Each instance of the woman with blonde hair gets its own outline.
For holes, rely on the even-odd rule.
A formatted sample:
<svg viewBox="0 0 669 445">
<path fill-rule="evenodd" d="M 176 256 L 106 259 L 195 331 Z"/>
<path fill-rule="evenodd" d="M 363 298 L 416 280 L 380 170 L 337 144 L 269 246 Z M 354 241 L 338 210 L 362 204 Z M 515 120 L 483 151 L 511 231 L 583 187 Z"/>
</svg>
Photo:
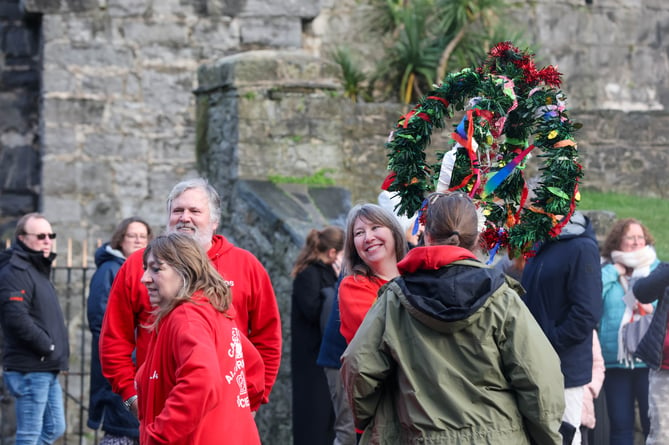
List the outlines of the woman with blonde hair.
<svg viewBox="0 0 669 445">
<path fill-rule="evenodd" d="M 136 375 L 140 426 L 140 443 L 147 445 L 162 443 L 177 445 L 218 445 L 224 437 L 235 443 L 260 444 L 258 432 L 250 410 L 250 400 L 245 377 L 244 346 L 244 333 L 239 330 L 235 322 L 229 286 L 214 268 L 203 250 L 193 238 L 182 234 L 173 233 L 155 239 L 146 248 L 143 259 L 145 270 L 142 280 L 148 291 L 150 301 L 155 308 L 153 321 L 150 325 L 151 336 L 147 356 Z"/>
</svg>

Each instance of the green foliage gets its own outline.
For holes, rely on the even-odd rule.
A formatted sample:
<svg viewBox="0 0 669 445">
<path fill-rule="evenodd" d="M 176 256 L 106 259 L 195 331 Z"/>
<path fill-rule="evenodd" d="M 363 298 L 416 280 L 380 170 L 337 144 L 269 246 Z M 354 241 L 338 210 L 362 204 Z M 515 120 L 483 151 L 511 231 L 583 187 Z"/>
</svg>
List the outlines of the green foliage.
<svg viewBox="0 0 669 445">
<path fill-rule="evenodd" d="M 344 95 L 353 101 L 356 102 L 362 91 L 362 83 L 366 80 L 366 76 L 354 58 L 349 48 L 345 47 L 338 47 L 332 52 L 331 57 L 334 62 L 340 66 L 342 75 L 341 79 L 344 89 Z"/>
<path fill-rule="evenodd" d="M 369 18 L 370 30 L 383 34 L 382 45 L 384 52 L 370 78 L 368 89 L 376 88 L 384 96 L 394 93 L 404 104 L 414 101 L 432 88 L 434 83 L 439 83 L 448 71 L 454 71 L 480 63 L 491 46 L 501 41 L 518 41 L 522 32 L 517 28 L 513 31 L 508 30 L 504 18 L 506 3 L 502 0 L 373 0 L 372 4 L 376 8 Z"/>
<path fill-rule="evenodd" d="M 669 218 L 669 201 L 659 198 L 645 197 L 606 192 L 600 192 L 586 189 L 581 191 L 581 201 L 579 205 L 579 210 L 605 210 L 614 212 L 617 218 L 636 218 L 647 226 L 655 239 L 655 247 L 659 258 L 669 262 L 669 226 L 667 222 Z"/>
<path fill-rule="evenodd" d="M 270 175 L 267 179 L 276 184 L 284 183 L 293 184 L 304 184 L 314 186 L 331 186 L 335 185 L 335 180 L 326 176 L 329 173 L 335 172 L 335 169 L 324 168 L 317 171 L 312 175 L 308 176 L 292 176 Z"/>
</svg>

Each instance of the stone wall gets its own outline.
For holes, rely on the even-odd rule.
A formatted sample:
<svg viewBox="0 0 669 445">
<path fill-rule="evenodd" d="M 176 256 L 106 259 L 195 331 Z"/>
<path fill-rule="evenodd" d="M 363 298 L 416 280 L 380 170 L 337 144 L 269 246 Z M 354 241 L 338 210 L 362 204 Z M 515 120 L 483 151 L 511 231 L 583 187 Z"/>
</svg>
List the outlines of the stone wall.
<svg viewBox="0 0 669 445">
<path fill-rule="evenodd" d="M 33 211 L 39 207 L 41 195 L 41 142 L 39 138 L 39 123 L 41 46 L 40 32 L 41 28 L 41 16 L 36 14 L 25 14 L 19 6 L 19 2 L 2 0 L 0 6 L 0 238 L 13 231 L 15 216 Z"/>
</svg>

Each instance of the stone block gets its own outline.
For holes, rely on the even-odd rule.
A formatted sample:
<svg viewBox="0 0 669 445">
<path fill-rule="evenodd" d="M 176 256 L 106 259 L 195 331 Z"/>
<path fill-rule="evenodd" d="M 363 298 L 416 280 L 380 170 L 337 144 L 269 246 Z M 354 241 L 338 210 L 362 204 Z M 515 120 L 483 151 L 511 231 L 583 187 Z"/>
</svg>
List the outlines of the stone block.
<svg viewBox="0 0 669 445">
<path fill-rule="evenodd" d="M 82 165 L 80 162 L 72 161 L 48 162 L 56 158 L 46 157 L 44 162 L 48 167 L 43 168 L 42 177 L 42 185 L 48 196 L 65 196 L 70 195 L 72 199 L 76 199 L 75 195 L 84 183 L 81 182 L 82 172 Z"/>
<path fill-rule="evenodd" d="M 100 6 L 99 0 L 24 0 L 23 2 L 25 10 L 29 12 L 41 13 L 45 14 L 63 12 L 78 12 L 93 11 L 99 8 Z"/>
<path fill-rule="evenodd" d="M 197 13 L 207 17 L 212 17 L 217 18 L 221 16 L 228 16 L 235 17 L 244 11 L 247 1 L 245 0 L 205 0 L 194 6 Z"/>
<path fill-rule="evenodd" d="M 120 152 L 123 145 L 124 135 L 116 133 L 97 131 L 88 131 L 84 132 L 80 130 L 82 137 L 80 137 L 81 141 L 78 145 L 80 145 L 83 156 L 87 159 L 97 160 L 100 164 L 107 163 L 113 164 L 126 158 Z"/>
<path fill-rule="evenodd" d="M 40 173 L 39 169 L 40 161 L 40 154 L 36 147 L 29 145 L 5 145 L 4 140 L 1 145 L 0 156 L 0 174 L 2 189 L 13 192 L 38 192 L 40 183 Z"/>
<path fill-rule="evenodd" d="M 65 93 L 74 94 L 77 84 L 77 80 L 71 73 L 60 67 L 51 65 L 46 67 L 42 72 L 42 78 L 43 90 L 45 94 L 57 92 L 60 93 Z"/>
<path fill-rule="evenodd" d="M 14 26 L 10 25 L 4 27 L 3 49 L 6 57 L 23 57 L 36 55 L 39 50 L 39 34 L 37 33 L 37 29 L 33 29 L 22 26 Z"/>
<path fill-rule="evenodd" d="M 112 168 L 114 179 L 110 178 L 109 183 L 113 182 L 116 186 L 118 191 L 118 196 L 122 197 L 129 200 L 138 201 L 147 197 L 148 181 L 148 172 L 145 164 L 137 162 L 133 160 L 127 160 L 116 163 Z"/>
<path fill-rule="evenodd" d="M 150 3 L 142 1 L 130 0 L 107 0 L 107 8 L 111 16 L 116 17 L 130 17 L 143 16 L 146 14 L 151 12 L 150 6 L 153 2 Z"/>
<path fill-rule="evenodd" d="M 19 1 L 12 1 L 4 0 L 0 2 L 0 19 L 17 20 L 23 18 L 24 12 L 20 7 Z"/>
<path fill-rule="evenodd" d="M 247 0 L 244 9 L 244 15 L 253 16 L 294 16 L 298 18 L 306 18 L 308 19 L 316 17 L 320 11 L 320 4 L 319 0 Z"/>
<path fill-rule="evenodd" d="M 300 48 L 302 43 L 301 26 L 301 22 L 299 17 L 282 16 L 271 17 L 263 16 L 256 16 L 252 17 L 240 17 L 241 45 L 252 48 L 256 45 L 261 45 L 266 47 L 283 48 Z"/>
<path fill-rule="evenodd" d="M 80 47 L 74 48 L 67 42 L 54 42 L 45 44 L 44 57 L 44 61 L 45 65 L 51 65 L 69 67 L 86 67 L 103 68 L 108 69 L 112 67 L 119 67 L 124 69 L 133 66 L 134 57 L 131 49 L 127 47 L 113 46 L 108 43 L 98 42 L 93 42 Z"/>
<path fill-rule="evenodd" d="M 207 50 L 206 58 L 214 60 L 225 55 L 236 51 L 241 41 L 241 32 L 238 19 L 232 19 L 228 17 L 224 17 L 216 18 L 208 17 L 208 20 L 200 20 L 193 24 L 190 38 L 192 42 L 202 45 Z"/>
<path fill-rule="evenodd" d="M 34 69 L 30 68 L 25 70 L 0 71 L 0 88 L 3 90 L 22 89 L 38 91 L 40 83 L 39 72 Z"/>
<path fill-rule="evenodd" d="M 47 122 L 56 123 L 63 125 L 85 124 L 98 125 L 101 123 L 105 106 L 104 102 L 100 100 L 88 99 L 71 99 L 49 98 L 44 100 L 44 117 Z"/>
<path fill-rule="evenodd" d="M 149 46 L 155 44 L 171 48 L 185 47 L 188 43 L 188 36 L 189 28 L 181 21 L 171 20 L 161 21 L 157 22 L 129 21 L 124 24 L 122 30 L 123 35 L 129 43 L 135 43 L 141 46 Z"/>
<path fill-rule="evenodd" d="M 77 196 L 71 196 L 51 194 L 43 200 L 43 212 L 49 219 L 53 226 L 63 228 L 70 226 L 76 227 L 80 226 L 82 219 L 82 211 L 81 204 Z"/>
<path fill-rule="evenodd" d="M 0 214 L 5 217 L 10 216 L 17 218 L 27 213 L 35 211 L 37 207 L 39 196 L 37 192 L 29 192 L 27 191 L 23 193 L 18 193 L 4 192 L 0 201 Z M 3 233 L 0 229 L 0 237 Z M 3 245 L 0 250 L 5 247 Z M 10 228 L 13 230 L 13 226 Z"/>
</svg>

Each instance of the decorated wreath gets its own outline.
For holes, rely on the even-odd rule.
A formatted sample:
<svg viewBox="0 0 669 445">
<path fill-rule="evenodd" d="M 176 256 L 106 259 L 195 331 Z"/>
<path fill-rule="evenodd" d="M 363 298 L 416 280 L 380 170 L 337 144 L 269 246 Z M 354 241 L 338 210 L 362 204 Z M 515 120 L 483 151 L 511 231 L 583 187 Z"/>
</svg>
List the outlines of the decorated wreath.
<svg viewBox="0 0 669 445">
<path fill-rule="evenodd" d="M 480 239 L 484 247 L 491 252 L 505 246 L 513 256 L 531 256 L 536 243 L 558 235 L 573 213 L 578 199 L 578 183 L 583 174 L 573 133 L 580 126 L 571 122 L 566 113 L 564 94 L 559 90 L 561 75 L 552 65 L 537 71 L 532 54 L 518 49 L 509 42 L 502 42 L 492 48 L 482 66 L 447 75 L 442 84 L 422 98 L 414 108 L 400 119 L 387 142 L 389 175 L 383 187 L 399 195 L 401 202 L 397 209 L 400 214 L 412 215 L 420 212 L 427 194 L 434 191 L 465 192 L 474 200 L 486 220 Z M 433 128 L 444 128 L 446 119 L 452 118 L 456 111 L 464 112 L 464 116 L 451 135 L 455 143 L 450 151 L 438 153 L 437 164 L 427 164 L 425 149 L 429 144 Z M 530 190 L 523 173 L 532 150 L 539 152 L 538 157 L 542 162 L 538 183 Z"/>
</svg>

